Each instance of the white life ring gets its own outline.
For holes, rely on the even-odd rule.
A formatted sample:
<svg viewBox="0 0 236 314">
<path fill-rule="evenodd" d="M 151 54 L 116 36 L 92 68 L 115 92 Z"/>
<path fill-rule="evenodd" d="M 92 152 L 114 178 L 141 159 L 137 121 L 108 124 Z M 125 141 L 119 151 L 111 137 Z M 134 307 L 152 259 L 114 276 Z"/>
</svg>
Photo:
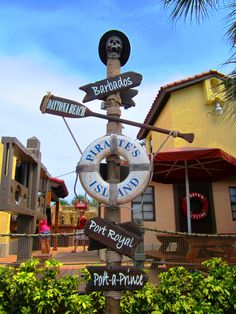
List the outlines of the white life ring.
<svg viewBox="0 0 236 314">
<path fill-rule="evenodd" d="M 145 190 L 150 178 L 151 167 L 149 158 L 142 146 L 130 138 L 120 134 L 110 134 L 112 135 L 107 135 L 96 140 L 86 148 L 77 166 L 77 170 L 82 185 L 85 191 L 93 198 L 104 204 L 114 205 L 127 203 L 139 195 Z M 100 170 L 100 164 L 103 159 L 111 154 L 115 154 L 125 158 L 129 165 L 129 174 L 122 182 L 116 183 L 108 183 L 101 177 Z"/>
</svg>

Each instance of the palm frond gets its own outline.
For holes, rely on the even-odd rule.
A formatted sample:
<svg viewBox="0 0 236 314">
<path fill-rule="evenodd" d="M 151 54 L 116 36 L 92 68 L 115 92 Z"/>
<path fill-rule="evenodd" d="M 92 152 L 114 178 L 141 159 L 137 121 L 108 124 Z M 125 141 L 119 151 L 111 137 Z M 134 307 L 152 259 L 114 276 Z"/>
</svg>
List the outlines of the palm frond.
<svg viewBox="0 0 236 314">
<path fill-rule="evenodd" d="M 223 79 L 222 83 L 224 86 L 224 87 L 226 94 L 225 99 L 225 103 L 224 107 L 226 115 L 224 116 L 227 118 L 227 122 L 231 124 L 231 125 L 235 124 L 236 120 L 236 69 L 235 69 L 228 75 Z M 234 63 L 236 62 L 235 58 L 231 58 L 231 62 Z"/>
<path fill-rule="evenodd" d="M 172 9 L 171 16 L 172 20 L 177 20 L 184 16 L 185 21 L 189 16 L 191 22 L 195 17 L 198 22 L 208 17 L 212 11 L 217 11 L 219 4 L 220 0 L 164 0 L 164 6 L 165 6 Z"/>
<path fill-rule="evenodd" d="M 227 6 L 228 7 L 230 11 L 228 15 L 225 18 L 225 20 L 228 26 L 228 31 L 227 29 L 226 35 L 228 38 L 232 47 L 235 47 L 236 41 L 236 4 L 234 1 Z"/>
</svg>

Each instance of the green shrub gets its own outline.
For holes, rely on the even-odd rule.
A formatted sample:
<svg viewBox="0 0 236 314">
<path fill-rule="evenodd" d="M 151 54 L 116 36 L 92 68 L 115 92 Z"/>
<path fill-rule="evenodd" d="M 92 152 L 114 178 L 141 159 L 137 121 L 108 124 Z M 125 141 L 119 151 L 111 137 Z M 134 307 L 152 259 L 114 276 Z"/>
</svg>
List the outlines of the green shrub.
<svg viewBox="0 0 236 314">
<path fill-rule="evenodd" d="M 236 266 L 230 266 L 219 258 L 215 258 L 203 263 L 208 270 L 207 272 L 193 271 L 189 271 L 183 267 L 170 268 L 167 272 L 164 272 L 159 275 L 160 283 L 155 286 L 149 282 L 140 290 L 131 292 L 127 291 L 123 293 L 120 303 L 121 314 L 167 314 L 176 313 L 180 314 L 184 313 L 205 314 L 230 314 L 236 313 Z M 32 260 L 21 264 L 17 270 L 12 267 L 0 266 L 0 314 L 44 314 L 55 313 L 74 314 L 78 313 L 87 314 L 100 314 L 104 313 L 105 299 L 102 292 L 93 292 L 85 294 L 79 294 L 80 285 L 87 279 L 88 271 L 84 270 L 84 279 L 75 275 L 60 277 L 60 265 L 57 261 L 53 260 L 46 261 L 42 268 L 37 260 Z"/>
<path fill-rule="evenodd" d="M 121 306 L 122 310 L 122 314 L 138 314 L 167 314 L 176 313 L 180 314 L 184 313 L 207 314 L 230 314 L 236 313 L 236 267 L 228 265 L 219 258 L 215 258 L 203 263 L 208 269 L 208 272 L 193 271 L 189 271 L 183 267 L 175 267 L 171 268 L 166 272 L 159 274 L 160 283 L 155 287 L 149 283 L 141 290 L 133 293 L 127 292 L 123 295 Z"/>
</svg>

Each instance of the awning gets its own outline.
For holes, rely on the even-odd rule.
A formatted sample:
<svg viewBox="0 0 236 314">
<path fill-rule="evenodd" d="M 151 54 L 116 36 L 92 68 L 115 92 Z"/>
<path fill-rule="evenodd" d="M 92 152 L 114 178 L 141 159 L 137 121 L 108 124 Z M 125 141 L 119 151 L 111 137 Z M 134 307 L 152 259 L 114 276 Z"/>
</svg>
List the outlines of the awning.
<svg viewBox="0 0 236 314">
<path fill-rule="evenodd" d="M 218 148 L 208 148 L 186 147 L 160 152 L 155 155 L 153 162 L 154 164 L 153 181 L 164 183 L 185 183 L 185 169 L 187 164 L 189 180 L 192 182 L 212 182 L 228 178 L 236 175 L 236 158 L 230 155 L 224 151 Z"/>
<path fill-rule="evenodd" d="M 63 180 L 56 178 L 51 177 L 49 180 L 51 186 L 52 196 L 52 200 L 57 200 L 59 198 L 65 198 L 69 194 L 66 186 L 64 180 Z"/>
</svg>

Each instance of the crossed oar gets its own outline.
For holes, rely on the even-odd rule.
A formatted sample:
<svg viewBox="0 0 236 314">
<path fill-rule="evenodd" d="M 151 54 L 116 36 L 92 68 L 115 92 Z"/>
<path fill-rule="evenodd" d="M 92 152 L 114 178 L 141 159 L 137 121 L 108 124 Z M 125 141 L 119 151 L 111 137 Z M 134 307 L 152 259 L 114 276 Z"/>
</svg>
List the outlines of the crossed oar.
<svg viewBox="0 0 236 314">
<path fill-rule="evenodd" d="M 118 122 L 138 127 L 143 128 L 157 132 L 170 135 L 181 138 L 191 143 L 193 142 L 194 138 L 194 133 L 181 133 L 178 131 L 173 131 L 161 128 L 156 127 L 146 124 L 139 123 L 134 121 L 124 119 L 112 116 L 102 114 L 91 111 L 90 109 L 76 101 L 63 98 L 55 96 L 49 93 L 49 94 L 44 96 L 40 105 L 40 109 L 42 113 L 49 113 L 54 115 L 58 115 L 63 117 L 76 118 L 81 118 L 93 116 L 99 118 Z"/>
</svg>

